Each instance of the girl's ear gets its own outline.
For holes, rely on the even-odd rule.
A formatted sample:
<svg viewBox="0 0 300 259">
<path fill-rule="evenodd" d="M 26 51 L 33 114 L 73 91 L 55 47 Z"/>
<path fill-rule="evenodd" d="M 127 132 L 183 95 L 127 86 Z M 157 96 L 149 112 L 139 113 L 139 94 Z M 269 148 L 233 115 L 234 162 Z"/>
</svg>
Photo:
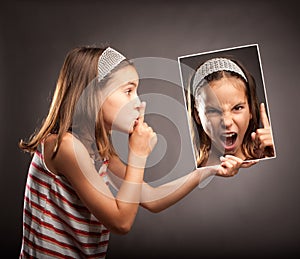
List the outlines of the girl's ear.
<svg viewBox="0 0 300 259">
<path fill-rule="evenodd" d="M 194 117 L 197 123 L 197 124 L 201 125 L 201 121 L 198 114 L 198 110 L 194 107 L 194 112 L 193 110 L 194 114 Z"/>
</svg>

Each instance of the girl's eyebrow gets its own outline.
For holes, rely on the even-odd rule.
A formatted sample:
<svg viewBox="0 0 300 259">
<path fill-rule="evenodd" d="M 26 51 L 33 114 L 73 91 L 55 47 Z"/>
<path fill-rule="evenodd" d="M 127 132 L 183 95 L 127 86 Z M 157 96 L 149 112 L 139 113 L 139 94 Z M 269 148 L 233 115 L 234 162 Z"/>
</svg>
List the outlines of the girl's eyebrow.
<svg viewBox="0 0 300 259">
<path fill-rule="evenodd" d="M 205 108 L 208 109 L 216 109 L 220 110 L 222 108 L 218 105 L 211 104 L 207 104 Z"/>
<path fill-rule="evenodd" d="M 246 105 L 246 101 L 242 102 L 243 101 L 239 102 L 233 106 L 242 105 Z"/>
<path fill-rule="evenodd" d="M 206 107 L 213 107 L 214 108 L 219 107 L 220 109 L 220 106 L 218 102 L 216 102 L 206 101 L 205 104 Z"/>
<path fill-rule="evenodd" d="M 134 81 L 129 81 L 125 83 L 120 87 L 125 87 L 129 85 L 134 85 L 132 86 L 137 87 L 137 83 Z"/>
</svg>

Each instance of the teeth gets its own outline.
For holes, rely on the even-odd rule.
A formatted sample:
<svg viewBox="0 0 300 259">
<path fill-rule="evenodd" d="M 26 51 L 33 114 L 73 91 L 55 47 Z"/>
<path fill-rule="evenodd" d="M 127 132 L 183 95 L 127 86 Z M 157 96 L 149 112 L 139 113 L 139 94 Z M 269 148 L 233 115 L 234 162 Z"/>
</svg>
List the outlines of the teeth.
<svg viewBox="0 0 300 259">
<path fill-rule="evenodd" d="M 229 138 L 234 136 L 236 134 L 234 133 L 230 133 L 228 134 L 223 134 L 224 137 Z"/>
</svg>

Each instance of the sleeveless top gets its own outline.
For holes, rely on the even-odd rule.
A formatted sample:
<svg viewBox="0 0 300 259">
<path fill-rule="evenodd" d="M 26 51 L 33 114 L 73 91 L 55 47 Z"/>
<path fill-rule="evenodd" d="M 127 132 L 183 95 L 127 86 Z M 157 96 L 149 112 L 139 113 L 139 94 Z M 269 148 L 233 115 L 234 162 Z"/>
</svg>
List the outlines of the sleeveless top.
<svg viewBox="0 0 300 259">
<path fill-rule="evenodd" d="M 105 258 L 108 246 L 109 236 L 110 232 L 104 225 L 99 222 L 83 204 L 70 184 L 64 176 L 54 174 L 46 167 L 43 154 L 43 144 L 41 144 L 33 157 L 29 168 L 25 190 L 24 200 L 23 221 L 23 234 L 20 258 Z M 104 177 L 104 181 L 108 184 L 106 172 L 108 161 L 102 161 L 100 166 L 99 173 L 101 177 Z"/>
</svg>

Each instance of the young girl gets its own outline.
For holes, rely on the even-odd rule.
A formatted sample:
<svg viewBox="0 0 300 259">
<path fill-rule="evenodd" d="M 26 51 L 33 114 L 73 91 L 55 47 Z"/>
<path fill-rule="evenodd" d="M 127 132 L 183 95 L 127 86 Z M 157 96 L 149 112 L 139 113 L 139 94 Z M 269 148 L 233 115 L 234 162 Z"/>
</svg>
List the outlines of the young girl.
<svg viewBox="0 0 300 259">
<path fill-rule="evenodd" d="M 155 188 L 143 182 L 144 170 L 147 158 L 156 144 L 156 134 L 144 121 L 145 103 L 141 103 L 137 95 L 138 75 L 133 65 L 121 54 L 112 48 L 80 47 L 69 52 L 62 67 L 49 111 L 41 127 L 28 141 L 20 141 L 20 148 L 34 155 L 29 168 L 24 198 L 23 235 L 20 258 L 104 258 L 107 250 L 110 230 L 123 235 L 129 231 L 135 219 L 139 204 L 153 212 L 158 212 L 172 205 L 193 190 L 202 180 L 211 175 L 231 176 L 236 174 L 242 165 L 242 160 L 232 156 L 227 157 L 217 167 L 198 169 L 179 179 Z M 110 135 L 112 128 L 129 134 L 127 166 L 121 161 L 112 146 Z M 108 169 L 112 172 L 119 191 L 114 195 L 110 188 L 110 179 L 107 173 Z"/>
<path fill-rule="evenodd" d="M 198 67 L 193 77 L 188 98 L 188 104 L 190 116 L 193 120 L 195 127 L 193 137 L 198 166 L 215 164 L 219 156 L 223 154 L 228 154 L 236 156 L 244 160 L 249 159 L 255 159 L 274 156 L 274 148 L 271 131 L 264 104 L 263 103 L 258 106 L 255 81 L 253 77 L 240 62 L 232 58 L 225 58 L 221 57 L 208 60 Z M 259 128 L 259 122 L 261 118 L 263 128 Z"/>
</svg>

